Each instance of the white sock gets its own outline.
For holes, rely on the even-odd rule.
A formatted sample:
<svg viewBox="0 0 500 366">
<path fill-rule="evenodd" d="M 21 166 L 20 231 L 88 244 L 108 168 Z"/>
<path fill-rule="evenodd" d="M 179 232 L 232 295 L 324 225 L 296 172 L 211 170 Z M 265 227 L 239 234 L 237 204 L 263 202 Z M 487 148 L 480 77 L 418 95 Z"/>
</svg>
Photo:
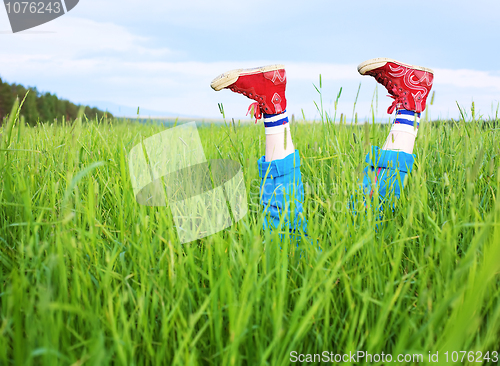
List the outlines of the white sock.
<svg viewBox="0 0 500 366">
<path fill-rule="evenodd" d="M 412 155 L 416 136 L 418 132 L 418 128 L 420 119 L 420 113 L 416 113 L 412 111 L 402 110 L 398 110 L 396 114 L 396 118 L 392 126 L 388 137 L 382 149 L 385 150 L 402 151 Z"/>
<path fill-rule="evenodd" d="M 266 138 L 266 156 L 265 158 L 266 162 L 282 159 L 295 152 L 295 150 L 291 136 L 287 114 L 286 111 L 282 113 L 273 115 L 264 114 L 264 122 Z"/>
</svg>

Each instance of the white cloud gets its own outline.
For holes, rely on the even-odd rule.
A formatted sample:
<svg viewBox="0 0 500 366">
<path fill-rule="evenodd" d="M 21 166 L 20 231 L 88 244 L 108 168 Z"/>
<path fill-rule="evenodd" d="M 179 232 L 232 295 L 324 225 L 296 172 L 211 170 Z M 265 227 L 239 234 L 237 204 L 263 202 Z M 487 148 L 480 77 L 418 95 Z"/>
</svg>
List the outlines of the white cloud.
<svg viewBox="0 0 500 366">
<path fill-rule="evenodd" d="M 435 82 L 439 85 L 449 85 L 461 88 L 482 88 L 500 91 L 500 77 L 491 72 L 472 70 L 462 69 L 458 70 L 436 69 L 435 72 L 436 77 Z"/>
<path fill-rule="evenodd" d="M 64 60 L 90 57 L 97 58 L 110 55 L 115 57 L 122 54 L 135 55 L 146 57 L 170 56 L 173 52 L 166 48 L 147 47 L 148 39 L 132 33 L 124 27 L 112 23 L 95 21 L 88 19 L 64 16 L 54 21 L 37 27 L 36 31 L 2 35 L 2 47 L 4 51 L 0 58 L 7 59 L 26 60 L 26 58 L 43 60 L 44 59 L 60 59 Z M 51 33 L 36 33 L 39 32 L 47 32 L 49 29 Z"/>
<path fill-rule="evenodd" d="M 320 73 L 323 80 L 339 81 L 348 80 L 359 80 L 360 76 L 357 70 L 357 65 L 353 64 L 311 63 L 301 63 L 291 62 L 286 64 L 288 77 L 295 79 L 311 81 L 318 82 Z"/>
</svg>

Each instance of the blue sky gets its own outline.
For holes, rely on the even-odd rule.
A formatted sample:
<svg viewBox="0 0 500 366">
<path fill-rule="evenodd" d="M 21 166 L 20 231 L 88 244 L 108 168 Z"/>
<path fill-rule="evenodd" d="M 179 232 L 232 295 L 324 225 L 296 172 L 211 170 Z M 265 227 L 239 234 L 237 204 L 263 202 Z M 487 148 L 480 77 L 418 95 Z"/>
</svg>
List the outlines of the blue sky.
<svg viewBox="0 0 500 366">
<path fill-rule="evenodd" d="M 323 74 L 323 97 L 326 108 L 333 112 L 334 100 L 341 86 L 343 90 L 337 113 L 345 113 L 350 119 L 358 86 L 361 81 L 361 89 L 356 110 L 361 120 L 369 116 L 376 83 L 372 78 L 359 76 L 355 67 L 367 58 L 390 57 L 403 62 L 432 68 L 435 72 L 435 104 L 428 109 L 432 118 L 458 117 L 457 102 L 469 111 L 472 100 L 481 114 L 492 116 L 500 100 L 500 34 L 498 23 L 500 1 L 421 1 L 417 2 L 371 1 L 234 1 L 96 0 L 80 0 L 79 5 L 66 15 L 29 31 L 12 34 L 5 11 L 0 10 L 0 75 L 4 80 L 37 87 L 78 103 L 90 103 L 118 114 L 131 114 L 139 105 L 145 114 L 220 117 L 217 104 L 223 102 L 227 117 L 244 118 L 250 100 L 225 90 L 216 93 L 208 86 L 215 76 L 230 69 L 252 67 L 273 63 L 285 63 L 288 76 L 288 110 L 297 115 L 305 114 L 307 118 L 317 118 L 314 102 L 320 100 L 312 84 L 318 84 L 318 74 Z M 377 117 L 388 118 L 385 113 L 390 101 L 384 88 L 379 87 Z"/>
</svg>

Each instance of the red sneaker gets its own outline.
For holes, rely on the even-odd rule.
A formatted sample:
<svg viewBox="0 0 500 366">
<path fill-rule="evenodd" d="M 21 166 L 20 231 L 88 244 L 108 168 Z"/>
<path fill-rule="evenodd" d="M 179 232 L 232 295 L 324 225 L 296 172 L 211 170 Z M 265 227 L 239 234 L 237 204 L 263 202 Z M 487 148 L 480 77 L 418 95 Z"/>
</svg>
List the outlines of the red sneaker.
<svg viewBox="0 0 500 366">
<path fill-rule="evenodd" d="M 218 76 L 211 82 L 211 86 L 214 90 L 218 91 L 225 88 L 244 95 L 256 101 L 249 106 L 249 112 L 253 106 L 256 119 L 260 119 L 263 114 L 278 114 L 283 113 L 286 109 L 286 100 L 285 96 L 286 82 L 286 73 L 283 65 L 272 65 L 250 69 L 240 69 L 229 71 Z"/>
<path fill-rule="evenodd" d="M 404 64 L 395 60 L 387 58 L 375 58 L 364 62 L 358 66 L 358 72 L 362 75 L 369 75 L 374 77 L 378 82 L 386 87 L 391 97 L 395 99 L 392 104 L 387 110 L 390 115 L 396 109 L 404 109 L 420 113 L 426 108 L 426 100 L 432 87 L 433 81 L 433 71 L 428 68 Z"/>
</svg>

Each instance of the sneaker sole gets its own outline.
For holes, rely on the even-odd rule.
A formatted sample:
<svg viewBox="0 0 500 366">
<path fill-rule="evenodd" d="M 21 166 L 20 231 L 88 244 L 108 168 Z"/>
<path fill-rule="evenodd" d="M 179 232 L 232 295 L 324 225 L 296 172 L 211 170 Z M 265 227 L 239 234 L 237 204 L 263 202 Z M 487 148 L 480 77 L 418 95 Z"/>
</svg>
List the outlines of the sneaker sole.
<svg viewBox="0 0 500 366">
<path fill-rule="evenodd" d="M 368 72 L 383 66 L 389 62 L 402 66 L 423 71 L 433 74 L 435 73 L 432 69 L 419 66 L 411 65 L 400 62 L 393 59 L 387 58 L 375 58 L 366 61 L 358 65 L 357 69 L 360 74 L 364 75 Z"/>
<path fill-rule="evenodd" d="M 218 76 L 211 82 L 211 86 L 214 90 L 218 91 L 232 84 L 237 81 L 240 76 L 245 75 L 249 75 L 267 72 L 277 70 L 284 69 L 284 65 L 276 64 L 277 65 L 272 65 L 254 68 L 248 69 L 237 69 L 226 72 Z"/>
</svg>

